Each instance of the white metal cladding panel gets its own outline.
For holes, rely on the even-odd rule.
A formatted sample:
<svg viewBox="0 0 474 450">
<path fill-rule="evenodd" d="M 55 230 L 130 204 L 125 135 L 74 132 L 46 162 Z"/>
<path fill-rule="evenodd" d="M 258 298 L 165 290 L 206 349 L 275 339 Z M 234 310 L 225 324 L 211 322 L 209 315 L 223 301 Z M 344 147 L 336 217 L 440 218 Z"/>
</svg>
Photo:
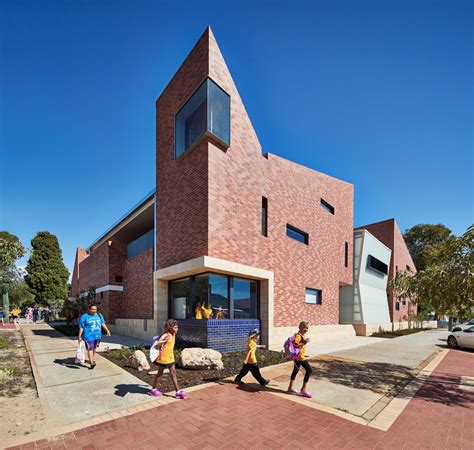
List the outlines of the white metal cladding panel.
<svg viewBox="0 0 474 450">
<path fill-rule="evenodd" d="M 360 271 L 358 283 L 361 307 L 363 312 L 363 323 L 377 323 L 390 322 L 387 295 L 386 289 L 387 289 L 388 276 L 377 272 L 367 268 L 367 260 L 370 255 L 385 263 L 388 268 L 390 264 L 391 250 L 365 230 L 360 260 Z"/>
</svg>

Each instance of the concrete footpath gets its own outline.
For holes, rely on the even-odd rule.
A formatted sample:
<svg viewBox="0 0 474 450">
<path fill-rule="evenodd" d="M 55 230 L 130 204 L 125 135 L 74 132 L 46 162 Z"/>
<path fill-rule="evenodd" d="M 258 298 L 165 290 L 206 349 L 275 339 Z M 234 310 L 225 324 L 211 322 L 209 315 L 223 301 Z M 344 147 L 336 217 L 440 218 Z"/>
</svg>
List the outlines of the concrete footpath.
<svg viewBox="0 0 474 450">
<path fill-rule="evenodd" d="M 40 400 L 44 405 L 47 418 L 47 426 L 53 428 L 79 422 L 121 409 L 135 406 L 149 402 L 154 400 L 146 395 L 149 386 L 100 355 L 96 355 L 97 366 L 91 371 L 88 367 L 74 363 L 77 346 L 77 341 L 72 341 L 46 324 L 21 324 L 21 330 L 25 339 L 30 358 Z"/>
</svg>

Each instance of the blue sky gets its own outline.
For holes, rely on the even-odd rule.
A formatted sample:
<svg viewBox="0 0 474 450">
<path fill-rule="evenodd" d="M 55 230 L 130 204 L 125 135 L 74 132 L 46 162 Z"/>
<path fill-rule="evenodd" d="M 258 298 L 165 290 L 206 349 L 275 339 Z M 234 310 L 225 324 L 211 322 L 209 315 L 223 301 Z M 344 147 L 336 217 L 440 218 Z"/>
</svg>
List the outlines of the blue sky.
<svg viewBox="0 0 474 450">
<path fill-rule="evenodd" d="M 155 147 L 155 101 L 207 25 L 211 25 L 265 151 L 271 152 L 355 184 L 355 226 L 395 217 L 402 231 L 418 223 L 443 223 L 460 235 L 473 220 L 473 3 L 468 1 L 388 1 L 228 2 L 90 1 L 32 2 L 8 0 L 0 3 L 0 94 L 0 227 L 18 235 L 27 247 L 37 231 L 46 230 L 58 235 L 66 264 L 71 270 L 76 246 L 87 246 L 154 186 Z"/>
</svg>

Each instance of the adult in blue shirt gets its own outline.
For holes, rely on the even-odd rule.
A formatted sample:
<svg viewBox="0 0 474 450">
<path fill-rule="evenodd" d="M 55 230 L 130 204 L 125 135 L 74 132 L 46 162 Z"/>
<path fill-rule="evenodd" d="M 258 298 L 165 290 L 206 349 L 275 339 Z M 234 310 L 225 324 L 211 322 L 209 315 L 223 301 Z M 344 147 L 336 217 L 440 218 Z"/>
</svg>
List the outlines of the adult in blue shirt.
<svg viewBox="0 0 474 450">
<path fill-rule="evenodd" d="M 102 314 L 98 314 L 96 305 L 90 305 L 87 313 L 83 314 L 80 319 L 79 326 L 79 332 L 78 339 L 79 343 L 83 340 L 85 344 L 91 369 L 92 369 L 96 366 L 95 359 L 95 354 L 101 340 L 102 333 L 101 329 L 104 328 L 109 337 L 111 334 L 106 324 Z"/>
</svg>

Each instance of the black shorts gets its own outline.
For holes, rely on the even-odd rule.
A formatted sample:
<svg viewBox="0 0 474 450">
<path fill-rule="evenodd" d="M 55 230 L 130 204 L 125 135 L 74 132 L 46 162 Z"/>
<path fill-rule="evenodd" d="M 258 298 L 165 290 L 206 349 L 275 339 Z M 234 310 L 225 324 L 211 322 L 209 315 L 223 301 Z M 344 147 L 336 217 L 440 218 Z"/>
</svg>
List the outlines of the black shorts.
<svg viewBox="0 0 474 450">
<path fill-rule="evenodd" d="M 175 365 L 175 362 L 171 363 L 163 364 L 165 363 L 159 363 L 155 362 L 156 365 L 161 368 L 168 369 Z"/>
</svg>

